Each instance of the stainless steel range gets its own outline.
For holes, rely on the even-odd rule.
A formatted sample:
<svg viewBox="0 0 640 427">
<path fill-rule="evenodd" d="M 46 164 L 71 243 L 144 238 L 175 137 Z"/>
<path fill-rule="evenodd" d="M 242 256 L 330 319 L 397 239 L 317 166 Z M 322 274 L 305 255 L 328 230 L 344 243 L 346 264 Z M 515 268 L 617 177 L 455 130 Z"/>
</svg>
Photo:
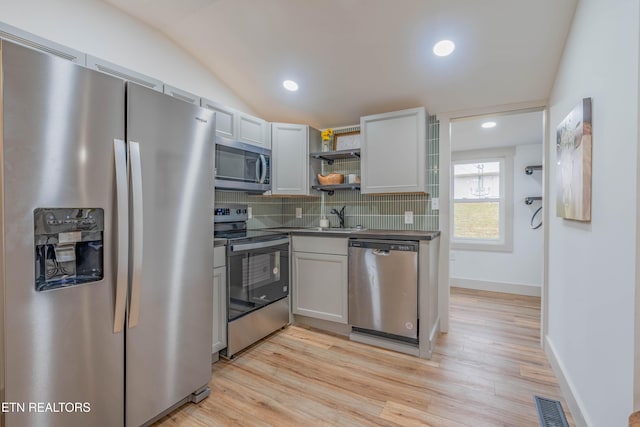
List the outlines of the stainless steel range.
<svg viewBox="0 0 640 427">
<path fill-rule="evenodd" d="M 241 204 L 221 204 L 215 206 L 214 229 L 214 237 L 227 239 L 227 294 L 228 344 L 222 355 L 231 358 L 236 353 L 289 323 L 289 240 L 287 235 L 283 233 L 257 230 L 247 230 L 248 206 Z"/>
</svg>

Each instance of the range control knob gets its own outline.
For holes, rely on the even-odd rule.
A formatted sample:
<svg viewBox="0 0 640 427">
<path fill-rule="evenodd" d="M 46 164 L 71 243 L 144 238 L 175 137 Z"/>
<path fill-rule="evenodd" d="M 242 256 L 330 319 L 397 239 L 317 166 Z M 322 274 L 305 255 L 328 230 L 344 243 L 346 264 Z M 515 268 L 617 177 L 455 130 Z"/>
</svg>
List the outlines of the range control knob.
<svg viewBox="0 0 640 427">
<path fill-rule="evenodd" d="M 236 212 L 237 214 L 241 214 L 242 212 L 242 210 L 241 209 L 237 209 Z"/>
</svg>

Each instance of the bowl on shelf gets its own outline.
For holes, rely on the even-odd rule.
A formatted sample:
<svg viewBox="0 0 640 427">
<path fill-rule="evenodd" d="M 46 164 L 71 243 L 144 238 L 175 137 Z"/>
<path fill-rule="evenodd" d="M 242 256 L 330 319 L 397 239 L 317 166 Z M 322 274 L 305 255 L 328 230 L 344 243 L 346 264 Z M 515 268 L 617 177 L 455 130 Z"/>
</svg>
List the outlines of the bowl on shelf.
<svg viewBox="0 0 640 427">
<path fill-rule="evenodd" d="M 324 176 L 320 174 L 317 175 L 319 185 L 335 185 L 344 183 L 344 176 L 343 174 L 331 173 L 332 174 L 324 175 Z"/>
</svg>

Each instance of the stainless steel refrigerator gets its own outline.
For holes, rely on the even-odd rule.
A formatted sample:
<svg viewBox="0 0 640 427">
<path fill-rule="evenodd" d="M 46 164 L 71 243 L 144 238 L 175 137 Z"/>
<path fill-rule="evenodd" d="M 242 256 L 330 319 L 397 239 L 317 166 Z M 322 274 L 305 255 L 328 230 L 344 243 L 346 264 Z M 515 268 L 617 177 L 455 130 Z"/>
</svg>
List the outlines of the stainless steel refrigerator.
<svg viewBox="0 0 640 427">
<path fill-rule="evenodd" d="M 0 401 L 19 403 L 0 415 L 2 426 L 136 426 L 144 424 L 181 402 L 206 396 L 211 375 L 212 308 L 214 113 L 162 94 L 12 43 L 0 41 L 0 192 Z"/>
</svg>

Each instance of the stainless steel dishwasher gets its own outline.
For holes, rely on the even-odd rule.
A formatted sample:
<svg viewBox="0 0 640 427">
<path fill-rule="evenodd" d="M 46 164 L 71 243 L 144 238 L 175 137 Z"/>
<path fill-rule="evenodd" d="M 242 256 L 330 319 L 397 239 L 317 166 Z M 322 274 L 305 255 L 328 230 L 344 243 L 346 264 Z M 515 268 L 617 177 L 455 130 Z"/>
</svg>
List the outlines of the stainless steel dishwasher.
<svg viewBox="0 0 640 427">
<path fill-rule="evenodd" d="M 348 257 L 349 267 L 348 271 L 349 303 L 349 321 L 354 331 L 372 334 L 414 343 L 418 342 L 418 250 L 419 246 L 417 242 L 354 239 L 349 241 Z"/>
</svg>

